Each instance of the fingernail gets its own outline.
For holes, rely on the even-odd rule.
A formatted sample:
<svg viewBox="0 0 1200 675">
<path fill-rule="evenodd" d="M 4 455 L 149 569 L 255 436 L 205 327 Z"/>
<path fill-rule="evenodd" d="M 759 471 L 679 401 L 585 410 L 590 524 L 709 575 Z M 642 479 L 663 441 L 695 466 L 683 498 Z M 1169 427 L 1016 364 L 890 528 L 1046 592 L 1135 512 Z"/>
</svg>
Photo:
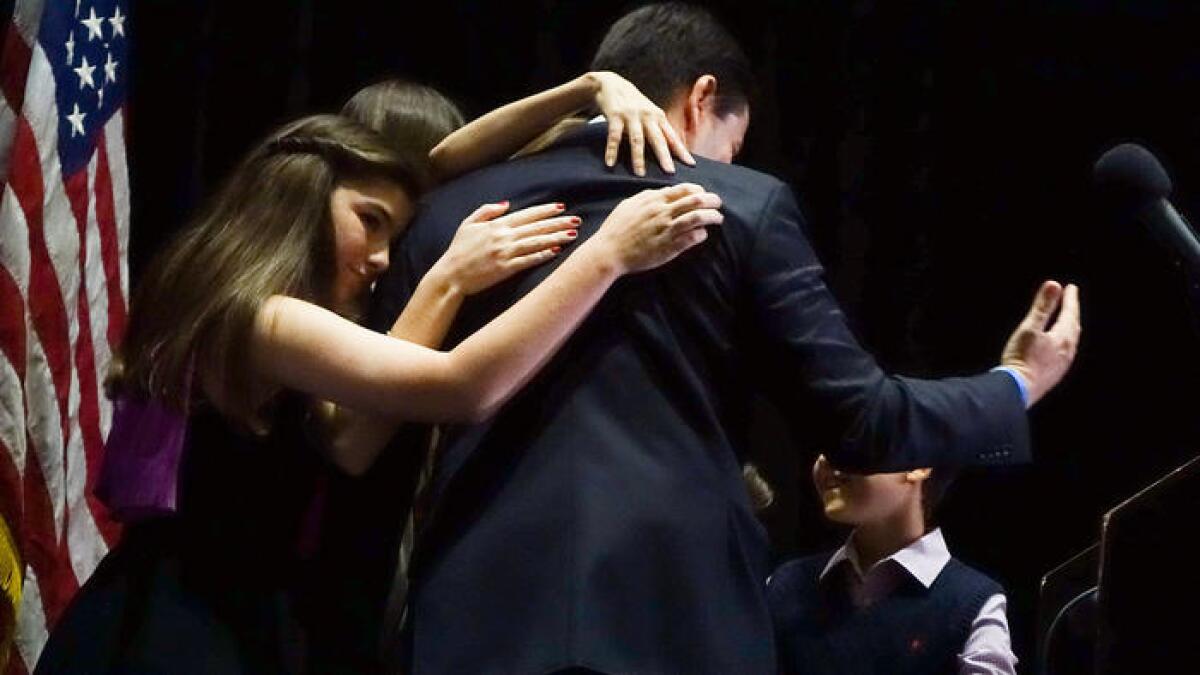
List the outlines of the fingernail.
<svg viewBox="0 0 1200 675">
<path fill-rule="evenodd" d="M 556 209 L 561 210 L 565 209 L 565 204 L 561 203 L 556 203 Z"/>
<path fill-rule="evenodd" d="M 573 230 L 571 230 L 567 232 L 567 236 L 572 238 L 577 237 L 577 231 Z"/>
<path fill-rule="evenodd" d="M 552 253 L 556 254 L 560 252 L 561 251 L 561 247 L 559 246 L 555 246 L 550 249 Z"/>
<path fill-rule="evenodd" d="M 499 201 L 498 206 L 502 207 L 506 207 L 509 205 L 509 201 L 505 199 L 505 201 L 500 202 Z"/>
<path fill-rule="evenodd" d="M 572 224 L 577 225 L 581 223 L 581 219 L 580 218 L 576 216 L 572 216 L 569 222 Z"/>
</svg>

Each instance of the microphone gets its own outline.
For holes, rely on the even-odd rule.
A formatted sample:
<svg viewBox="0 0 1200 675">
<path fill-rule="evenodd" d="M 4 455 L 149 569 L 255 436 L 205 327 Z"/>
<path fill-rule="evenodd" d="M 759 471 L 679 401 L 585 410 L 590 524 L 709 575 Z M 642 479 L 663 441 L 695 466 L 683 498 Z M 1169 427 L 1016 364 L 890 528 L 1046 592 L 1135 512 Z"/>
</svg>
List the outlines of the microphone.
<svg viewBox="0 0 1200 675">
<path fill-rule="evenodd" d="M 1200 241 L 1190 226 L 1167 199 L 1172 190 L 1172 183 L 1163 166 L 1151 152 L 1138 144 L 1126 143 L 1112 148 L 1103 154 L 1094 165 L 1093 176 L 1096 184 L 1105 190 L 1119 210 L 1133 216 L 1147 226 L 1154 237 L 1174 254 L 1194 277 L 1200 277 Z"/>
</svg>

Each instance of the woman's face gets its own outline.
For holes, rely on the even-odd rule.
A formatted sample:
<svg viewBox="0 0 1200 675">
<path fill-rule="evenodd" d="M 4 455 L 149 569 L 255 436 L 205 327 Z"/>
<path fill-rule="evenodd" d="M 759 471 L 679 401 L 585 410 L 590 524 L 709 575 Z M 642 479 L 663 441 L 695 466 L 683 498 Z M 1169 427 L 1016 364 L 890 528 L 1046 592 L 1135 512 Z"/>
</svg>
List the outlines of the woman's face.
<svg viewBox="0 0 1200 675">
<path fill-rule="evenodd" d="M 813 465 L 813 478 L 816 489 L 821 499 L 826 517 L 836 522 L 853 525 L 884 519 L 911 505 L 913 500 L 919 500 L 920 476 L 925 475 L 926 470 L 902 473 L 853 474 L 835 470 L 822 454 Z"/>
<path fill-rule="evenodd" d="M 330 197 L 330 211 L 334 231 L 336 270 L 333 278 L 332 301 L 334 310 L 346 316 L 359 317 L 365 309 L 365 302 L 372 285 L 389 266 L 388 252 L 391 242 L 400 234 L 410 221 L 413 211 L 411 199 L 402 187 L 386 179 L 367 179 L 343 182 L 336 187 Z"/>
</svg>

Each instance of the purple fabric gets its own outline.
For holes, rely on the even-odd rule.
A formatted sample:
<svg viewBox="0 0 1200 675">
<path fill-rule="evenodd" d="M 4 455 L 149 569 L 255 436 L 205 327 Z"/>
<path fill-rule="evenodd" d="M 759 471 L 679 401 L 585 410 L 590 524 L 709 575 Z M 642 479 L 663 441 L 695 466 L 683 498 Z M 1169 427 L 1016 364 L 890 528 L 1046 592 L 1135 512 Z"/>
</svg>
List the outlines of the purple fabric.
<svg viewBox="0 0 1200 675">
<path fill-rule="evenodd" d="M 97 489 L 98 496 L 119 521 L 129 522 L 175 513 L 180 463 L 186 439 L 187 416 L 168 407 L 158 400 L 142 400 L 121 396 L 115 400 L 113 419 Z"/>
</svg>

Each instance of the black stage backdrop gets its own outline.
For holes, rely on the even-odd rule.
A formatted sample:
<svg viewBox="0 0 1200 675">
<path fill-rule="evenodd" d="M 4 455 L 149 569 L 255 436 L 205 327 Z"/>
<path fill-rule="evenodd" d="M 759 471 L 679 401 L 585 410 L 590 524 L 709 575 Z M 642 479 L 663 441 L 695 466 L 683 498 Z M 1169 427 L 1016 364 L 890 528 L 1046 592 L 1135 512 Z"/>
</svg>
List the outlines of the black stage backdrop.
<svg viewBox="0 0 1200 675">
<path fill-rule="evenodd" d="M 1037 585 L 1041 574 L 1095 540 L 1102 512 L 1200 450 L 1200 423 L 1193 386 L 1200 381 L 1200 343 L 1181 275 L 1142 231 L 1104 216 L 1087 181 L 1092 161 L 1115 141 L 1140 140 L 1159 153 L 1174 175 L 1180 211 L 1200 215 L 1200 113 L 1192 98 L 1200 81 L 1200 4 L 1144 0 L 1120 2 L 1010 1 L 930 2 L 740 0 L 707 4 L 733 29 L 754 59 L 764 88 L 741 163 L 784 177 L 800 194 L 832 286 L 865 343 L 888 368 L 915 375 L 958 375 L 991 367 L 1040 280 L 1050 276 L 1082 286 L 1084 337 L 1074 372 L 1032 415 L 1037 459 L 1032 467 L 964 475 L 947 500 L 943 523 L 955 554 L 998 577 L 1008 588 L 1016 647 L 1026 667 L 1032 665 Z M 471 116 L 580 73 L 606 26 L 626 8 L 621 3 L 544 1 L 385 3 L 320 0 L 207 2 L 140 2 L 133 8 L 135 63 L 130 115 L 133 227 L 131 263 L 135 279 L 147 260 L 251 143 L 280 121 L 312 111 L 332 111 L 359 86 L 392 74 L 427 82 L 452 95 Z M 844 534 L 822 523 L 807 471 L 814 453 L 788 439 L 765 406 L 754 452 L 781 496 L 766 518 L 781 558 L 834 545 Z"/>
</svg>

